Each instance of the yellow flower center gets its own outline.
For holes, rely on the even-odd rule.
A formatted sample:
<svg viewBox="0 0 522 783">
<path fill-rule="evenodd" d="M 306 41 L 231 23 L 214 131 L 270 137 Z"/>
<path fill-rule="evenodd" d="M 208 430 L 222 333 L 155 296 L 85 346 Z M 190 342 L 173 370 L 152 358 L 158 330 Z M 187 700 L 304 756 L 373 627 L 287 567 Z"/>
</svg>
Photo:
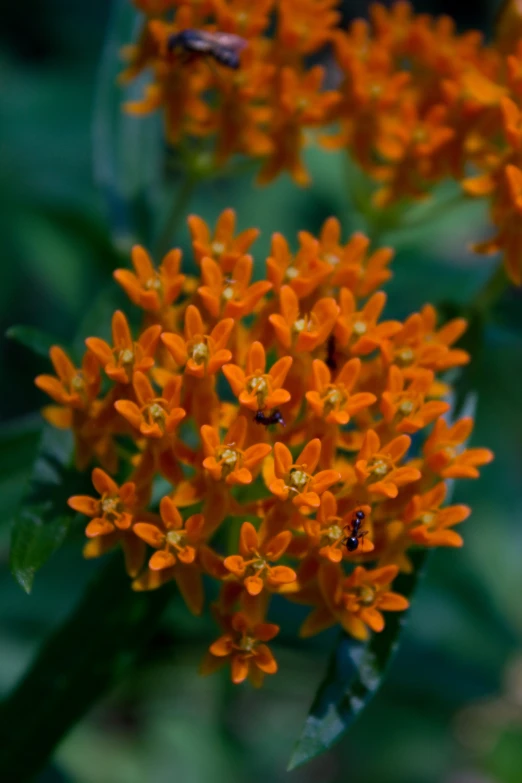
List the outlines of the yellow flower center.
<svg viewBox="0 0 522 783">
<path fill-rule="evenodd" d="M 119 352 L 119 358 L 120 362 L 124 365 L 129 365 L 133 363 L 134 359 L 134 354 L 132 350 L 128 349 L 125 349 Z"/>
<path fill-rule="evenodd" d="M 232 468 L 236 464 L 238 459 L 238 455 L 237 451 L 227 448 L 221 453 L 221 462 L 228 466 Z"/>
<path fill-rule="evenodd" d="M 412 413 L 414 409 L 414 403 L 410 400 L 405 400 L 400 403 L 399 408 L 400 413 L 404 415 L 408 415 Z"/>
<path fill-rule="evenodd" d="M 335 266 L 335 265 L 339 264 L 340 260 L 339 256 L 333 253 L 326 253 L 324 256 L 324 260 L 331 265 Z"/>
<path fill-rule="evenodd" d="M 361 336 L 366 333 L 368 328 L 366 323 L 364 321 L 358 320 L 353 325 L 353 331 L 357 336 Z"/>
<path fill-rule="evenodd" d="M 306 486 L 310 478 L 308 474 L 302 470 L 297 468 L 290 471 L 289 480 L 289 486 L 296 491 L 301 492 Z"/>
<path fill-rule="evenodd" d="M 296 320 L 293 325 L 293 329 L 298 333 L 302 332 L 303 331 L 307 328 L 308 324 L 306 319 L 305 318 L 301 318 L 301 319 Z"/>
<path fill-rule="evenodd" d="M 289 266 L 286 271 L 286 277 L 291 280 L 294 279 L 299 276 L 299 270 L 297 269 L 293 266 Z"/>
<path fill-rule="evenodd" d="M 146 282 L 144 287 L 148 290 L 153 290 L 158 291 L 162 289 L 162 284 L 160 279 L 156 274 L 156 276 L 149 278 Z"/>
<path fill-rule="evenodd" d="M 156 422 L 164 419 L 165 412 L 159 403 L 154 403 L 148 406 L 148 411 L 150 416 L 152 420 Z"/>
<path fill-rule="evenodd" d="M 83 380 L 83 375 L 79 372 L 72 378 L 71 383 L 71 387 L 74 391 L 79 392 L 84 391 L 85 385 L 84 378 Z"/>
<path fill-rule="evenodd" d="M 361 585 L 357 590 L 357 595 L 359 603 L 363 606 L 368 607 L 374 604 L 376 593 L 376 589 L 369 585 Z"/>
<path fill-rule="evenodd" d="M 173 531 L 169 531 L 166 535 L 166 539 L 169 544 L 174 547 L 178 546 L 182 540 L 184 536 L 184 532 Z"/>
<path fill-rule="evenodd" d="M 330 526 L 326 533 L 328 538 L 333 542 L 337 541 L 343 537 L 343 532 L 339 525 L 335 524 Z"/>
<path fill-rule="evenodd" d="M 255 394 L 259 397 L 264 397 L 268 392 L 268 384 L 263 376 L 255 376 L 247 382 L 247 390 L 251 393 Z"/>
<path fill-rule="evenodd" d="M 209 355 L 209 351 L 207 346 L 204 342 L 200 342 L 195 345 L 192 350 L 192 358 L 196 364 L 201 364 L 207 360 Z"/>
<path fill-rule="evenodd" d="M 113 515 L 118 514 L 121 509 L 120 497 L 116 496 L 102 498 L 101 505 L 102 510 L 105 515 Z"/>
<path fill-rule="evenodd" d="M 416 143 L 421 143 L 426 141 L 427 139 L 427 134 L 424 128 L 419 127 L 413 132 L 412 136 L 412 140 Z"/>
<path fill-rule="evenodd" d="M 104 496 L 100 502 L 100 506 L 102 514 L 109 522 L 113 522 L 119 518 L 123 511 L 123 505 L 119 496 Z"/>
<path fill-rule="evenodd" d="M 382 478 L 387 475 L 390 469 L 389 465 L 385 461 L 381 459 L 377 459 L 372 463 L 371 471 L 374 476 L 378 478 Z"/>
<path fill-rule="evenodd" d="M 429 527 L 433 526 L 436 520 L 436 515 L 432 512 L 425 512 L 419 517 L 419 521 L 424 525 Z"/>
<path fill-rule="evenodd" d="M 337 409 L 346 401 L 346 397 L 339 388 L 335 387 L 331 387 L 327 392 L 324 398 L 324 414 L 326 415 L 332 411 L 332 410 Z"/>
<path fill-rule="evenodd" d="M 397 353 L 396 357 L 396 361 L 401 365 L 407 365 L 412 363 L 415 357 L 413 350 L 408 347 L 402 349 Z"/>
<path fill-rule="evenodd" d="M 214 241 L 211 246 L 212 251 L 215 255 L 220 256 L 222 255 L 226 248 L 224 243 L 218 241 Z"/>
<path fill-rule="evenodd" d="M 229 301 L 233 299 L 235 295 L 234 289 L 231 285 L 227 285 L 224 289 L 222 293 L 222 297 L 225 301 Z"/>
<path fill-rule="evenodd" d="M 252 653 L 255 647 L 256 643 L 256 639 L 246 635 L 241 638 L 241 639 L 238 645 L 239 649 L 243 651 L 248 653 Z"/>
</svg>

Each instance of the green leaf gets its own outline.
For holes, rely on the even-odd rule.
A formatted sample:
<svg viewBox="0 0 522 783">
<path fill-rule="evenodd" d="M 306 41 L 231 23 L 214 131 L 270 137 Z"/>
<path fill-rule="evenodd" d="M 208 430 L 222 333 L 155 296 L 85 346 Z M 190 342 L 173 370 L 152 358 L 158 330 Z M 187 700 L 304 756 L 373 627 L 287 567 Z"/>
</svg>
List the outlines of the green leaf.
<svg viewBox="0 0 522 783">
<path fill-rule="evenodd" d="M 31 781 L 45 763 L 59 741 L 104 693 L 129 672 L 154 633 L 161 615 L 172 595 L 172 584 L 154 592 L 136 593 L 131 590 L 120 555 L 114 555 L 92 583 L 71 616 L 55 631 L 41 649 L 36 659 L 20 683 L 0 707 L 0 766 L 3 781 Z"/>
<path fill-rule="evenodd" d="M 135 83 L 125 90 L 118 80 L 118 76 L 124 69 L 121 53 L 122 46 L 136 41 L 141 32 L 142 18 L 127 0 L 117 0 L 113 5 L 100 67 L 96 96 L 93 130 L 94 177 L 106 200 L 113 241 L 116 247 L 126 253 L 136 241 L 150 246 L 153 230 L 153 217 L 157 208 L 157 192 L 163 178 L 164 158 L 164 146 L 161 118 L 153 115 L 142 117 L 129 116 L 122 109 L 123 102 L 141 97 L 144 82 Z"/>
<path fill-rule="evenodd" d="M 15 578 L 27 593 L 31 592 L 35 573 L 49 558 L 63 542 L 67 533 L 70 521 L 70 516 L 63 516 L 45 521 L 46 516 L 50 510 L 50 504 L 22 508 L 14 523 L 11 544 L 10 566 Z"/>
<path fill-rule="evenodd" d="M 317 692 L 302 733 L 289 764 L 289 770 L 300 766 L 326 751 L 343 736 L 380 686 L 387 667 L 398 645 L 399 638 L 408 612 L 386 613 L 386 627 L 381 633 L 373 634 L 367 642 L 357 642 L 343 632 L 333 652 L 326 675 Z M 426 550 L 412 552 L 413 570 L 411 574 L 401 574 L 394 583 L 394 590 L 407 597 L 413 593 L 423 569 L 426 556 Z"/>
<path fill-rule="evenodd" d="M 0 519 L 0 525 L 5 526 L 14 516 L 27 489 L 27 485 L 31 475 L 32 466 L 41 436 L 43 421 L 39 415 L 33 415 L 7 422 L 0 427 L 0 496 L 2 500 L 2 519 Z"/>
<path fill-rule="evenodd" d="M 29 593 L 32 587 L 35 574 L 63 542 L 75 514 L 67 505 L 67 498 L 74 494 L 81 494 L 89 490 L 90 482 L 87 475 L 78 473 L 74 468 L 72 460 L 73 444 L 71 433 L 45 427 L 42 435 L 40 447 L 33 468 L 28 490 L 19 510 L 14 518 L 12 526 L 10 564 L 13 575 L 24 590 Z"/>
<path fill-rule="evenodd" d="M 48 358 L 50 348 L 58 342 L 55 338 L 40 330 L 30 326 L 16 325 L 9 328 L 6 332 L 6 337 L 12 339 L 31 350 L 36 355 Z"/>
</svg>

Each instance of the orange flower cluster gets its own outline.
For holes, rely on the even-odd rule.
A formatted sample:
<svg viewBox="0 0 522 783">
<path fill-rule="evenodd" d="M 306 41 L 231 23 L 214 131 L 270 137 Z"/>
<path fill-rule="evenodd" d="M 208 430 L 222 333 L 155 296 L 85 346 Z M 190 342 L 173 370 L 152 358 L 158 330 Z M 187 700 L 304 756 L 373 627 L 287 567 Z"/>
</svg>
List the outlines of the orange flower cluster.
<svg viewBox="0 0 522 783">
<path fill-rule="evenodd" d="M 492 45 L 485 46 L 478 31 L 457 32 L 452 18 L 415 14 L 410 3 L 398 1 L 389 9 L 377 4 L 370 7 L 370 23 L 360 20 L 354 22 L 348 32 L 336 31 L 334 38 L 335 57 L 343 76 L 338 90 L 341 96 L 333 113 L 341 129 L 325 141 L 330 147 L 347 147 L 354 157 L 379 184 L 374 198 L 376 206 L 384 206 L 402 199 L 418 199 L 427 196 L 435 183 L 449 177 L 459 180 L 468 196 L 490 196 L 492 220 L 498 230 L 494 239 L 475 246 L 478 252 L 503 252 L 507 274 L 515 284 L 522 284 L 522 231 L 519 224 L 522 211 L 522 123 L 520 110 L 522 97 L 522 5 L 519 0 L 507 0 L 498 20 L 496 39 Z"/>
<path fill-rule="evenodd" d="M 376 289 L 387 276 L 392 250 L 369 251 L 367 239 L 358 233 L 343 243 L 338 220 L 328 219 L 317 237 L 301 231 L 295 253 L 280 234 L 274 235 L 265 281 L 251 282 L 253 258 L 246 254 L 258 234 L 252 229 L 236 236 L 234 211 L 226 209 L 213 232 L 199 217 L 189 217 L 195 259 L 201 270 L 197 280 L 180 274 L 181 251 L 171 250 L 156 269 L 143 247 L 133 248 L 133 270 L 117 270 L 114 276 L 143 314 L 142 329 L 133 335 L 123 312 L 113 314 L 112 343 L 90 336 L 81 367 L 77 369 L 58 346 L 50 351 L 57 376 L 41 375 L 35 381 L 56 403 L 44 409 L 45 418 L 56 425 L 74 430 L 79 469 L 97 459 L 92 475 L 96 497 L 74 496 L 68 504 L 89 518 L 85 556 L 95 557 L 120 544 L 135 590 L 151 590 L 175 579 L 190 610 L 198 615 L 204 607 L 203 574 L 222 586 L 214 609 L 224 634 L 211 646 L 203 667 L 208 672 L 229 660 L 234 683 L 249 677 L 255 685 L 278 668 L 267 644 L 279 630 L 265 619 L 273 593 L 312 607 L 301 633 L 308 636 L 337 623 L 359 640 L 383 629 L 385 612 L 405 610 L 408 601 L 392 589 L 397 572 L 412 568 L 407 555 L 411 547 L 460 546 L 463 540 L 452 528 L 470 514 L 465 505 L 444 506 L 447 479 L 477 477 L 479 468 L 493 457 L 487 449 L 465 447 L 473 422 L 467 417 L 450 426 L 443 417 L 449 409 L 444 372 L 468 362 L 468 355 L 454 346 L 467 325 L 460 318 L 437 328 L 435 308 L 428 305 L 402 322 L 383 318 L 386 296 Z"/>
<path fill-rule="evenodd" d="M 370 22 L 356 20 L 347 31 L 339 28 L 338 0 L 264 0 L 257 2 L 213 0 L 134 0 L 148 17 L 138 44 L 125 49 L 128 66 L 121 78 L 127 82 L 148 66 L 154 75 L 141 100 L 126 103 L 127 112 L 143 115 L 161 107 L 165 110 L 167 139 L 185 155 L 195 147 L 205 151 L 204 139 L 212 139 L 217 167 L 239 154 L 262 162 L 258 181 L 265 184 L 286 169 L 301 186 L 310 181 L 301 156 L 307 130 L 332 127 L 321 139 L 326 148 L 345 148 L 378 183 L 374 204 L 382 207 L 403 199 L 423 199 L 439 181 L 450 176 L 461 182 L 466 194 L 491 198 L 491 213 L 497 232 L 493 239 L 476 245 L 477 252 L 504 252 L 507 275 L 519 286 L 522 282 L 522 42 L 522 7 L 519 0 L 507 0 L 499 19 L 495 43 L 486 47 L 477 31 L 458 33 L 451 18 L 415 14 L 410 4 L 400 0 L 389 9 L 379 3 L 370 6 Z M 221 64 L 214 58 L 168 46 L 172 36 L 187 30 L 238 35 L 244 43 L 237 70 Z M 307 67 L 307 57 L 322 50 L 328 44 L 333 51 L 331 82 L 336 89 L 323 90 L 325 75 L 322 66 Z"/>
<path fill-rule="evenodd" d="M 200 147 L 205 138 L 213 138 L 216 164 L 220 167 L 236 154 L 264 161 L 258 181 L 268 182 L 287 169 L 298 183 L 307 185 L 309 177 L 300 158 L 306 131 L 325 124 L 340 96 L 334 91 L 322 91 L 325 70 L 319 66 L 306 69 L 305 58 L 322 48 L 330 39 L 341 14 L 334 10 L 338 0 L 258 0 L 254 3 L 243 0 L 207 0 L 200 2 L 189 0 L 137 0 L 136 5 L 149 16 L 138 43 L 123 50 L 128 65 L 122 76 L 123 83 L 131 80 L 145 67 L 152 68 L 153 78 L 141 100 L 126 103 L 126 110 L 133 114 L 145 114 L 162 107 L 165 112 L 167 140 L 183 150 L 188 139 Z M 215 33 L 238 36 L 244 46 L 237 69 L 229 67 L 213 56 L 213 52 L 227 51 L 227 39 L 211 39 Z M 170 45 L 172 37 L 186 30 L 194 30 L 208 38 L 201 45 L 206 58 L 190 47 Z"/>
</svg>

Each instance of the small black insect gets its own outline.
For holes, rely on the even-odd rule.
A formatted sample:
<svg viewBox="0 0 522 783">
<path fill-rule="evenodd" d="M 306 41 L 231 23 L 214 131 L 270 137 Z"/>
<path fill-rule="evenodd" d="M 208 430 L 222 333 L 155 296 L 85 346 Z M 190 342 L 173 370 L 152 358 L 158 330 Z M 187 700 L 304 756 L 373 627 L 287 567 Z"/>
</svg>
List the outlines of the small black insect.
<svg viewBox="0 0 522 783">
<path fill-rule="evenodd" d="M 331 371 L 337 369 L 337 362 L 335 358 L 335 337 L 332 335 L 330 335 L 327 342 L 327 356 L 325 362 L 327 366 Z"/>
<path fill-rule="evenodd" d="M 270 415 L 266 415 L 263 411 L 259 410 L 255 413 L 254 418 L 255 422 L 262 425 L 267 426 L 274 424 L 281 424 L 282 426 L 286 426 L 283 418 L 281 412 L 276 408 Z"/>
<path fill-rule="evenodd" d="M 360 540 L 366 535 L 368 531 L 361 531 L 360 529 L 366 514 L 360 510 L 355 512 L 349 526 L 348 524 L 344 529 L 348 528 L 349 535 L 342 542 L 347 546 L 348 551 L 352 552 L 358 549 Z"/>
<path fill-rule="evenodd" d="M 240 53 L 247 45 L 247 41 L 239 36 L 228 33 L 203 31 L 194 29 L 187 29 L 168 37 L 167 48 L 170 53 L 181 52 L 196 56 L 209 56 L 224 66 L 235 70 L 239 68 L 240 62 Z"/>
</svg>

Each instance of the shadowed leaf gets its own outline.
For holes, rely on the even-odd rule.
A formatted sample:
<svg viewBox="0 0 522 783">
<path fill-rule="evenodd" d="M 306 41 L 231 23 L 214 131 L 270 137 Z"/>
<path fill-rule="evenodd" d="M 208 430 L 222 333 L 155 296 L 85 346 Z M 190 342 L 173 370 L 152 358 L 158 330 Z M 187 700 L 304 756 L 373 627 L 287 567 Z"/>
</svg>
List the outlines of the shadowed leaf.
<svg viewBox="0 0 522 783">
<path fill-rule="evenodd" d="M 58 742 L 104 693 L 128 672 L 155 631 L 160 617 L 173 593 L 168 586 L 157 592 L 134 593 L 122 566 L 121 556 L 115 555 L 98 575 L 72 614 L 51 636 L 41 649 L 24 678 L 0 707 L 0 731 L 2 738 L 0 749 L 0 767 L 4 781 L 31 781 L 43 766 Z"/>
<path fill-rule="evenodd" d="M 372 635 L 368 642 L 357 642 L 343 632 L 333 652 L 325 678 L 319 687 L 303 730 L 289 764 L 288 770 L 298 767 L 331 748 L 346 732 L 380 686 L 388 665 L 398 645 L 400 635 L 408 612 L 386 613 L 386 625 L 384 631 Z M 394 582 L 394 590 L 407 597 L 412 594 L 416 586 L 426 558 L 426 551 L 414 551 L 411 556 L 414 567 L 412 574 L 401 574 Z"/>
<path fill-rule="evenodd" d="M 50 335 L 38 329 L 28 326 L 16 325 L 9 328 L 6 332 L 7 337 L 14 340 L 29 349 L 38 356 L 48 358 L 50 348 L 59 342 Z"/>
<path fill-rule="evenodd" d="M 67 507 L 67 499 L 72 495 L 88 491 L 91 487 L 88 475 L 78 473 L 73 467 L 72 459 L 73 447 L 71 434 L 48 427 L 44 427 L 40 447 L 32 472 L 27 493 L 12 523 L 10 566 L 14 577 L 26 592 L 30 593 L 36 571 L 40 569 L 63 542 L 75 513 Z"/>
</svg>

